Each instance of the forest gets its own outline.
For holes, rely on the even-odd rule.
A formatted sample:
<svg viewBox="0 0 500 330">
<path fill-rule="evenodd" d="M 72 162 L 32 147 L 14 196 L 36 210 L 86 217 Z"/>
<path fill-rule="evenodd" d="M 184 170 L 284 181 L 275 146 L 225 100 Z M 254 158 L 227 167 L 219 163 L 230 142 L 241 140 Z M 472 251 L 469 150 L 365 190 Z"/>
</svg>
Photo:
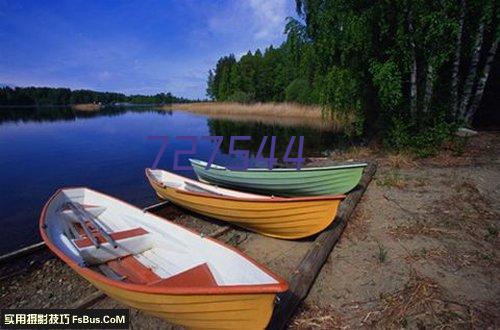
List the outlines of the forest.
<svg viewBox="0 0 500 330">
<path fill-rule="evenodd" d="M 103 92 L 88 90 L 72 90 L 68 88 L 30 87 L 16 87 L 12 88 L 7 86 L 0 88 L 0 105 L 20 105 L 24 106 L 28 105 L 32 106 L 49 105 L 62 105 L 86 103 L 97 103 L 108 104 L 121 103 L 144 104 L 161 104 L 182 103 L 189 102 L 188 99 L 177 97 L 168 92 L 166 93 L 159 93 L 155 95 L 126 95 L 121 93 Z"/>
<path fill-rule="evenodd" d="M 459 126 L 470 125 L 479 108 L 494 62 L 500 36 L 498 21 L 498 2 L 493 0 L 396 0 L 392 1 L 344 0 L 296 0 L 298 19 L 288 17 L 285 28 L 286 40 L 278 47 L 270 46 L 262 51 L 258 49 L 237 59 L 232 54 L 219 59 L 214 69 L 208 72 L 207 96 L 218 101 L 255 102 L 283 101 L 310 104 L 321 104 L 325 115 L 351 115 L 357 119 L 346 128 L 349 134 L 361 134 L 368 130 L 380 132 L 388 144 L 398 149 L 412 147 L 420 149 L 439 144 Z"/>
</svg>

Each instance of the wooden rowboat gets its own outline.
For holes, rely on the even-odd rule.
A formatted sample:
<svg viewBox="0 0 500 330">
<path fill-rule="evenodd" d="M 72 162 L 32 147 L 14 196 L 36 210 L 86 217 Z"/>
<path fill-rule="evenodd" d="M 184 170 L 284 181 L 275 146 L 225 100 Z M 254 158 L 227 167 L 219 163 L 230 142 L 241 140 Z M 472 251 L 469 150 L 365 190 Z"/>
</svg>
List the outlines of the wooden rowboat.
<svg viewBox="0 0 500 330">
<path fill-rule="evenodd" d="M 296 239 L 306 237 L 318 233 L 327 227 L 334 220 L 339 204 L 345 195 L 290 198 L 257 195 L 217 187 L 190 179 L 162 170 L 156 170 L 146 169 L 146 175 L 152 186 L 160 197 L 193 211 L 217 219 L 231 222 L 237 225 L 268 236 L 286 239 Z"/>
<path fill-rule="evenodd" d="M 166 319 L 170 322 L 192 328 L 235 329 L 264 328 L 270 319 L 276 294 L 287 290 L 286 282 L 235 249 L 139 209 L 116 199 L 86 188 L 69 188 L 59 190 L 52 196 L 43 209 L 40 219 L 40 230 L 43 240 L 50 249 L 80 275 L 111 297 L 129 306 Z"/>
<path fill-rule="evenodd" d="M 365 163 L 323 167 L 316 167 L 304 168 L 297 170 L 294 168 L 278 168 L 270 170 L 265 168 L 250 168 L 244 171 L 234 171 L 222 166 L 212 164 L 210 168 L 206 169 L 207 163 L 203 161 L 194 159 L 190 159 L 191 164 L 200 181 L 211 183 L 219 186 L 259 193 L 271 194 L 279 196 L 313 196 L 337 194 L 344 194 L 352 190 L 360 181 L 363 171 L 367 164 Z"/>
</svg>

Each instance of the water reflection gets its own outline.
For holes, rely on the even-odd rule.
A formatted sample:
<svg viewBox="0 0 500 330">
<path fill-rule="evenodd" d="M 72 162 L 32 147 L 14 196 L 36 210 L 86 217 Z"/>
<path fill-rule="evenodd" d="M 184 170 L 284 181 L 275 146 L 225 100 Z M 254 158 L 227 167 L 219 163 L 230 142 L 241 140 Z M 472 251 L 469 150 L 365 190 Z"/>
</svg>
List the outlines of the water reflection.
<svg viewBox="0 0 500 330">
<path fill-rule="evenodd" d="M 119 107 L 115 106 L 111 107 L 106 107 L 98 111 L 83 111 L 75 110 L 70 107 L 64 106 L 60 107 L 0 107 L 0 123 L 19 122 L 43 122 L 66 121 L 72 121 L 76 119 L 92 118 L 104 116 L 109 117 L 117 116 L 129 112 L 153 112 L 164 115 L 172 115 L 172 110 L 164 110 L 147 107 Z"/>
<path fill-rule="evenodd" d="M 37 220 L 44 203 L 57 188 L 68 186 L 87 186 L 140 206 L 156 203 L 156 197 L 144 176 L 144 168 L 151 166 L 161 145 L 160 141 L 149 140 L 147 136 L 170 136 L 169 144 L 158 166 L 172 172 L 176 150 L 191 150 L 190 141 L 179 141 L 173 137 L 189 135 L 199 137 L 211 135 L 224 136 L 221 150 L 214 160 L 221 165 L 240 164 L 241 160 L 228 154 L 230 136 L 252 136 L 251 141 L 239 141 L 235 148 L 249 150 L 253 159 L 256 155 L 263 136 L 277 136 L 275 157 L 282 159 L 291 136 L 304 136 L 304 157 L 321 156 L 324 151 L 342 148 L 352 143 L 342 134 L 307 127 L 267 124 L 256 122 L 209 118 L 205 115 L 173 110 L 169 111 L 147 107 L 115 107 L 94 111 L 75 111 L 67 107 L 37 108 L 0 108 L 0 201 L 0 254 L 39 241 L 37 226 Z M 213 150 L 213 144 L 206 140 L 198 139 L 196 155 L 181 155 L 179 164 L 186 166 L 190 157 L 208 160 Z M 178 173 L 185 176 L 194 177 L 194 172 L 185 170 Z M 270 138 L 262 156 L 267 157 L 269 153 Z M 295 158 L 298 145 L 297 141 L 290 156 Z M 252 159 L 252 167 L 256 164 Z"/>
<path fill-rule="evenodd" d="M 238 142 L 239 146 L 241 142 L 241 148 L 249 149 L 252 156 L 255 156 L 259 149 L 261 142 L 263 136 L 269 136 L 267 144 L 265 148 L 265 155 L 268 155 L 271 136 L 276 136 L 276 154 L 281 157 L 285 152 L 292 135 L 297 137 L 293 149 L 295 156 L 298 146 L 298 136 L 304 136 L 304 155 L 308 157 L 317 157 L 322 155 L 327 150 L 338 149 L 343 149 L 360 141 L 354 141 L 342 133 L 337 133 L 305 127 L 296 126 L 296 127 L 273 125 L 265 124 L 261 122 L 245 122 L 217 119 L 207 119 L 207 124 L 211 135 L 225 137 L 221 147 L 223 151 L 227 153 L 229 149 L 230 136 L 252 136 L 251 141 Z"/>
</svg>

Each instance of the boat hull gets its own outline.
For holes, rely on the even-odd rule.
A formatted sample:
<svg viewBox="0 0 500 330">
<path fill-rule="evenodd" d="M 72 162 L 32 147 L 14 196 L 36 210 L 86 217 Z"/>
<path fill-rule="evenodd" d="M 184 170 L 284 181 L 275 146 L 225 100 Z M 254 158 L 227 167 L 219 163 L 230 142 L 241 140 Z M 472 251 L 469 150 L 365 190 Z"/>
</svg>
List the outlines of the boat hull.
<svg viewBox="0 0 500 330">
<path fill-rule="evenodd" d="M 172 323 L 194 329 L 264 329 L 270 320 L 273 310 L 275 293 L 235 294 L 209 294 L 175 295 L 159 294 L 130 291 L 87 278 L 85 274 L 79 273 L 111 298 L 133 308 L 139 309 L 147 313 L 167 320 Z"/>
<path fill-rule="evenodd" d="M 150 179 L 152 186 L 159 196 L 185 208 L 209 217 L 229 222 L 267 236 L 285 239 L 298 239 L 313 235 L 321 231 L 331 224 L 335 217 L 341 198 L 308 198 L 289 200 L 281 198 L 262 200 L 228 199 L 221 199 L 216 196 L 188 194 L 173 188 L 160 185 L 157 181 Z"/>
<path fill-rule="evenodd" d="M 205 169 L 205 163 L 194 160 L 191 160 L 191 164 L 199 180 L 225 187 L 266 194 L 289 197 L 302 196 L 313 196 L 343 194 L 348 192 L 355 188 L 359 182 L 362 176 L 363 170 L 366 164 L 360 164 L 356 166 L 330 167 L 298 170 L 292 169 L 275 169 L 271 170 L 261 169 L 249 169 L 245 171 L 233 171 L 223 167 L 213 167 L 209 169 Z"/>
</svg>

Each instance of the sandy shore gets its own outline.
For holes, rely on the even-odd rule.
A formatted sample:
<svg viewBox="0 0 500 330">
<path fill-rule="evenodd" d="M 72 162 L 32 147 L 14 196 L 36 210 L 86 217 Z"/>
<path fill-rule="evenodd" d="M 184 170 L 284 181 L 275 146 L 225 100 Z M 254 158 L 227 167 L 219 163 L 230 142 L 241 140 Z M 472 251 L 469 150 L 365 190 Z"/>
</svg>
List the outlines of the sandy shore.
<svg viewBox="0 0 500 330">
<path fill-rule="evenodd" d="M 469 141 L 462 156 L 449 149 L 430 159 L 415 160 L 399 155 L 383 155 L 369 148 L 356 149 L 347 154 L 331 156 L 335 158 L 378 159 L 380 164 L 378 172 L 364 195 L 340 240 L 324 266 L 308 296 L 290 324 L 291 329 L 343 328 L 347 329 L 370 328 L 497 328 L 500 324 L 500 259 L 498 255 L 500 240 L 498 233 L 500 226 L 500 174 L 499 133 L 481 133 Z M 23 261 L 28 265 L 10 271 L 4 266 L 0 271 L 0 308 L 67 307 L 96 290 L 57 259 Z M 311 244 L 311 240 L 287 241 L 269 238 L 235 228 L 219 239 L 234 245 L 287 279 Z M 221 225 L 185 213 L 176 207 L 170 206 L 161 211 L 160 215 L 207 233 Z M 169 328 L 168 323 L 132 309 L 132 328 Z M 92 308 L 116 308 L 121 306 L 107 297 Z M 316 159 L 314 165 L 330 163 L 330 159 Z"/>
</svg>

